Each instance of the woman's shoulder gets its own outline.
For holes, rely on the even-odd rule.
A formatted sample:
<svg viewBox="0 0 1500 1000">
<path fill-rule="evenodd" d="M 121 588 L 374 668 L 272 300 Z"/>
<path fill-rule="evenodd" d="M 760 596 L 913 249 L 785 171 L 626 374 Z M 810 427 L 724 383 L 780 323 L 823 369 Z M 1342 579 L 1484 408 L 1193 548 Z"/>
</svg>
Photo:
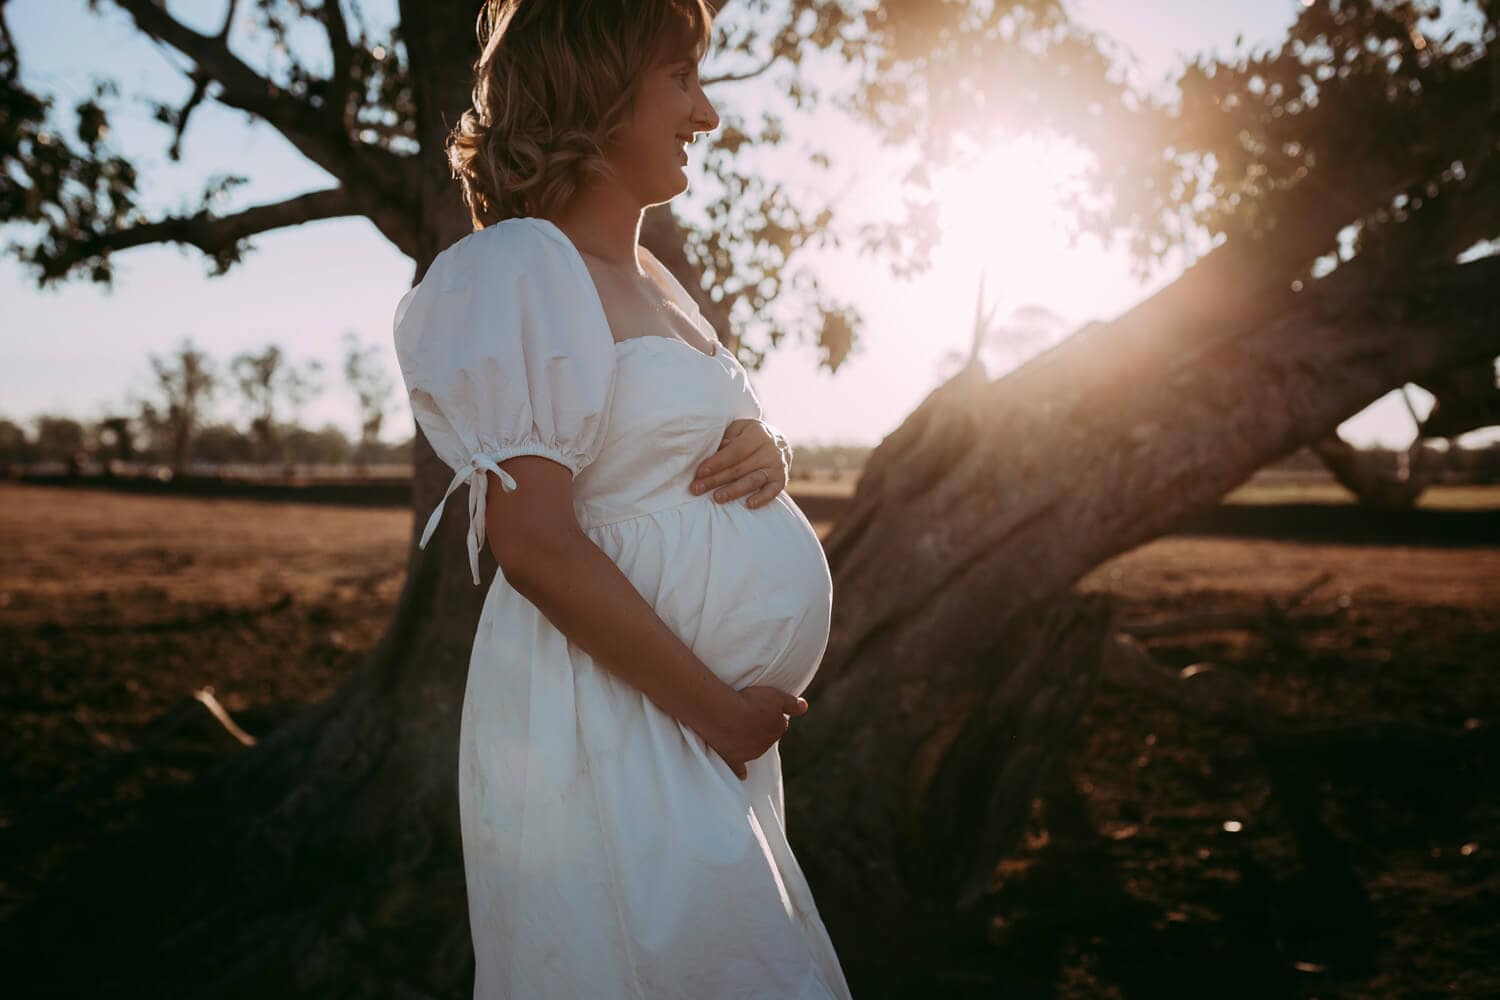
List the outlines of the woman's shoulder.
<svg viewBox="0 0 1500 1000">
<path fill-rule="evenodd" d="M 435 257 L 422 283 L 431 281 L 445 289 L 477 280 L 487 282 L 523 276 L 537 279 L 570 277 L 569 261 L 540 221 L 527 217 L 517 217 L 500 221 L 461 237 Z"/>
<path fill-rule="evenodd" d="M 589 366 L 606 372 L 613 367 L 613 339 L 583 262 L 567 237 L 544 221 L 521 216 L 497 222 L 462 237 L 435 256 L 424 276 L 397 303 L 393 326 L 396 351 L 404 372 L 417 370 L 422 358 L 448 351 L 453 357 L 487 351 L 520 351 L 534 356 L 590 357 Z"/>
</svg>

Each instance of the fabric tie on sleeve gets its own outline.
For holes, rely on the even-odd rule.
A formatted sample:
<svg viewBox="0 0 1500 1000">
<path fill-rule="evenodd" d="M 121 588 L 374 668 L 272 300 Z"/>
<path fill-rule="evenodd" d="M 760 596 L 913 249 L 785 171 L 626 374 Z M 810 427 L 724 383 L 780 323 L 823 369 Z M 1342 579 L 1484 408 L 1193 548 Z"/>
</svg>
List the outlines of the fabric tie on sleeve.
<svg viewBox="0 0 1500 1000">
<path fill-rule="evenodd" d="M 550 458 L 576 476 L 602 449 L 613 394 L 617 351 L 586 265 L 563 233 L 528 217 L 506 219 L 461 238 L 435 256 L 422 279 L 401 298 L 393 322 L 393 341 L 417 429 L 454 476 L 421 535 L 422 548 L 435 532 L 448 497 L 467 479 L 470 486 L 467 544 L 473 581 L 480 586 L 479 551 L 485 537 L 486 473 L 494 473 L 505 492 L 516 492 L 518 483 L 497 464 L 519 454 Z"/>
<path fill-rule="evenodd" d="M 494 471 L 506 491 L 515 492 L 518 483 L 489 455 L 479 454 L 473 456 L 467 464 L 459 468 L 429 518 L 419 542 L 419 548 L 424 549 L 439 523 L 448 497 L 466 480 L 469 484 L 467 546 L 474 585 L 480 584 L 479 551 L 485 535 L 485 507 L 488 484 L 486 471 Z"/>
</svg>

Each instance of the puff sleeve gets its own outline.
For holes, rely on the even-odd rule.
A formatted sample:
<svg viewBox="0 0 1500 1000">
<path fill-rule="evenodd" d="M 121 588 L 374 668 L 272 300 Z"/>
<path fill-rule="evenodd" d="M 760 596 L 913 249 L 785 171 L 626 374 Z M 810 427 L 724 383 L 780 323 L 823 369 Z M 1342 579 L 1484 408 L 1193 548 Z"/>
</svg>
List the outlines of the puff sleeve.
<svg viewBox="0 0 1500 1000">
<path fill-rule="evenodd" d="M 464 482 L 469 483 L 467 549 L 474 584 L 480 584 L 479 552 L 485 536 L 486 472 L 494 472 L 505 490 L 514 493 L 518 484 L 498 463 L 519 455 L 539 455 L 563 464 L 575 476 L 594 460 L 602 443 L 614 384 L 615 351 L 606 318 L 582 259 L 518 218 L 466 235 L 436 257 L 422 281 L 403 296 L 396 309 L 393 333 L 398 361 L 415 419 L 437 454 L 455 474 L 428 520 L 418 546 L 424 548 L 438 525 L 448 497 Z"/>
</svg>

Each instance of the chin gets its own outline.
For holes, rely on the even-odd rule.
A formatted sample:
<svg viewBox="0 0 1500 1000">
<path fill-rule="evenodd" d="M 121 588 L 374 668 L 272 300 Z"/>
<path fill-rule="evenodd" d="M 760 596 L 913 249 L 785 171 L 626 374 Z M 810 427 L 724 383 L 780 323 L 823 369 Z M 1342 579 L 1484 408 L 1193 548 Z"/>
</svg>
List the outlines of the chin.
<svg viewBox="0 0 1500 1000">
<path fill-rule="evenodd" d="M 662 204 L 686 192 L 690 186 L 685 176 L 679 176 L 675 183 L 665 185 L 658 192 L 655 200 L 650 204 Z"/>
</svg>

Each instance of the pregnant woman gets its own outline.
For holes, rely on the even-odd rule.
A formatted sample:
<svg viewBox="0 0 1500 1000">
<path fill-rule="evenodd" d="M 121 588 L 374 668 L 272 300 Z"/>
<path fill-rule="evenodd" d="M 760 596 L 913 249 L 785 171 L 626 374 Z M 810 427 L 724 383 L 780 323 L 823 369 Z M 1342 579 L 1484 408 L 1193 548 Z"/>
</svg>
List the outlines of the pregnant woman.
<svg viewBox="0 0 1500 1000">
<path fill-rule="evenodd" d="M 822 658 L 828 638 L 832 582 L 819 540 L 797 505 L 781 491 L 785 469 L 766 470 L 762 407 L 741 365 L 669 270 L 638 242 L 643 210 L 685 190 L 686 144 L 719 121 L 697 78 L 710 30 L 703 0 L 505 0 L 482 13 L 474 103 L 450 137 L 448 150 L 476 229 L 439 255 L 396 308 L 394 341 L 417 424 L 455 476 L 420 539 L 425 547 L 453 490 L 468 484 L 468 562 L 476 585 L 480 544 L 488 544 L 500 567 L 486 594 L 472 652 L 461 719 L 458 787 L 477 997 L 516 1000 L 692 1000 L 849 998 L 849 988 L 785 832 L 779 740 Z M 714 486 L 733 494 L 747 502 L 719 502 Z"/>
</svg>

